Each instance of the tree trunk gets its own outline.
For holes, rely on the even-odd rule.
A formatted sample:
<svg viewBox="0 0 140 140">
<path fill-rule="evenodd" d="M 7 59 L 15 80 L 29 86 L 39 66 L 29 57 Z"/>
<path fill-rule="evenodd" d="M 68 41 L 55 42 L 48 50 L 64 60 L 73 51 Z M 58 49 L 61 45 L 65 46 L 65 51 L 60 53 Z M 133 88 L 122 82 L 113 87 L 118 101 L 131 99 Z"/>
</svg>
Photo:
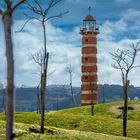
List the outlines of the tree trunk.
<svg viewBox="0 0 140 140">
<path fill-rule="evenodd" d="M 103 98 L 103 105 L 105 102 L 105 91 L 104 93 L 105 89 L 105 84 L 102 85 Z"/>
<path fill-rule="evenodd" d="M 125 86 L 125 90 L 124 103 L 123 116 L 123 136 L 126 137 L 127 137 L 127 119 L 128 105 L 128 92 L 129 84 L 129 80 L 127 80 Z"/>
<path fill-rule="evenodd" d="M 43 71 L 44 71 L 42 78 L 43 79 L 42 82 L 42 88 L 41 92 L 42 90 L 41 97 L 41 103 L 42 101 L 41 106 L 41 124 L 40 133 L 44 134 L 44 130 L 45 118 L 45 99 L 46 89 L 46 85 L 47 73 L 48 63 L 49 53 L 47 53 L 46 57 L 46 61 L 45 62 Z"/>
<path fill-rule="evenodd" d="M 73 90 L 72 83 L 70 83 L 71 92 L 72 96 L 73 106 L 74 108 L 76 106 L 76 102 L 74 96 Z"/>
<path fill-rule="evenodd" d="M 37 114 L 40 113 L 40 100 L 39 91 L 39 87 L 38 85 L 36 89 L 37 97 Z"/>
<path fill-rule="evenodd" d="M 44 133 L 44 107 L 45 109 L 44 102 L 44 97 L 45 95 L 44 90 L 44 86 L 43 88 L 44 84 L 44 72 L 42 75 L 42 80 L 41 85 L 42 83 L 41 90 L 41 124 L 40 133 Z"/>
<path fill-rule="evenodd" d="M 6 110 L 6 140 L 13 140 L 14 138 L 14 131 L 13 133 L 14 125 L 14 67 L 13 50 L 12 33 L 12 18 L 11 14 L 5 14 L 3 17 L 4 31 L 5 35 L 6 51 L 7 67 L 7 86 L 6 107 L 7 107 Z"/>
<path fill-rule="evenodd" d="M 76 105 L 76 101 L 75 101 L 73 89 L 72 84 L 72 75 L 70 71 L 70 85 L 72 98 L 73 106 L 74 108 Z"/>
<path fill-rule="evenodd" d="M 93 117 L 94 113 L 94 100 L 93 95 L 94 97 L 93 88 L 93 81 L 91 84 L 92 89 L 91 90 L 92 99 L 91 100 L 91 114 Z"/>
</svg>

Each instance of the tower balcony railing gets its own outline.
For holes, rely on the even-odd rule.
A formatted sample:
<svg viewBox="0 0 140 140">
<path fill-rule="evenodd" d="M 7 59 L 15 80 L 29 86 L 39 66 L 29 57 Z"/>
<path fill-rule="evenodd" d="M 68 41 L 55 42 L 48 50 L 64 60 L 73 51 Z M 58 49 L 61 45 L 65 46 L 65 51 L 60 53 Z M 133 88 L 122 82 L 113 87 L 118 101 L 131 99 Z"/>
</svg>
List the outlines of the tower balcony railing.
<svg viewBox="0 0 140 140">
<path fill-rule="evenodd" d="M 81 35 L 83 33 L 94 33 L 99 34 L 99 28 L 93 26 L 91 27 L 82 27 L 84 26 L 80 27 L 80 31 Z"/>
</svg>

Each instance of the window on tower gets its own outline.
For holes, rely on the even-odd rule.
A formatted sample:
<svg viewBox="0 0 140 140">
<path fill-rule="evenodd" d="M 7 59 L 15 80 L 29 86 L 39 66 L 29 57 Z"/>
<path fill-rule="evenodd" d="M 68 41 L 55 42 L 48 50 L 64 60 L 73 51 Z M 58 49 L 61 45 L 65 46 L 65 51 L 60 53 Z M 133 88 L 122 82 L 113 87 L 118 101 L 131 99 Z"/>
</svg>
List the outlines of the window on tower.
<svg viewBox="0 0 140 140">
<path fill-rule="evenodd" d="M 88 42 L 88 39 L 86 39 L 86 42 Z"/>
<path fill-rule="evenodd" d="M 85 76 L 86 81 L 88 78 L 88 76 Z"/>
</svg>

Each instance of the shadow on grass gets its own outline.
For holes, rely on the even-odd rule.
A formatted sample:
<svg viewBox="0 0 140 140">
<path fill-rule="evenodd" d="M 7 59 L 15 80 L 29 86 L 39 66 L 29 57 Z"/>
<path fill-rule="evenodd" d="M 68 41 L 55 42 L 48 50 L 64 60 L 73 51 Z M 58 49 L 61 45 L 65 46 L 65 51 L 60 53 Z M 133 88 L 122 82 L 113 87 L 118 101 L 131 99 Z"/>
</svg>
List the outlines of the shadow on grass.
<svg viewBox="0 0 140 140">
<path fill-rule="evenodd" d="M 47 129 L 46 127 L 44 132 L 45 134 L 49 134 L 53 135 L 58 134 L 58 130 L 56 130 L 53 128 L 48 127 Z M 37 133 L 41 134 L 41 133 L 39 128 L 31 127 L 30 129 L 29 127 L 29 132 L 33 133 Z"/>
</svg>

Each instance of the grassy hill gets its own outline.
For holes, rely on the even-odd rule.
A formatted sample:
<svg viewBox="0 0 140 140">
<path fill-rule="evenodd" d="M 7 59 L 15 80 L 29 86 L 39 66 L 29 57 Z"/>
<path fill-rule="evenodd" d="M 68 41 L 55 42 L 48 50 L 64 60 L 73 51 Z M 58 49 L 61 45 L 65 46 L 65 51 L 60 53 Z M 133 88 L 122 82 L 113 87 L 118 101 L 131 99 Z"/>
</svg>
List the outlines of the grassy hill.
<svg viewBox="0 0 140 140">
<path fill-rule="evenodd" d="M 46 127 L 45 134 L 43 135 L 39 134 L 40 115 L 36 113 L 16 113 L 16 131 L 17 139 L 20 140 L 26 139 L 29 140 L 37 140 L 41 139 L 54 140 L 105 140 L 121 140 L 125 139 L 121 137 L 117 137 L 122 135 L 122 112 L 121 108 L 123 104 L 122 102 L 113 102 L 115 103 L 104 104 L 106 105 L 98 104 L 100 105 L 95 105 L 94 110 L 94 116 L 90 116 L 90 106 L 89 106 L 74 108 L 66 110 L 57 111 L 46 113 L 45 117 L 46 121 L 45 123 Z M 131 110 L 128 111 L 128 137 L 131 138 L 140 139 L 140 101 L 130 101 L 129 106 Z M 4 114 L 0 114 L 0 139 L 3 138 L 4 140 L 4 133 L 5 129 L 4 126 L 5 122 L 5 118 Z"/>
</svg>

